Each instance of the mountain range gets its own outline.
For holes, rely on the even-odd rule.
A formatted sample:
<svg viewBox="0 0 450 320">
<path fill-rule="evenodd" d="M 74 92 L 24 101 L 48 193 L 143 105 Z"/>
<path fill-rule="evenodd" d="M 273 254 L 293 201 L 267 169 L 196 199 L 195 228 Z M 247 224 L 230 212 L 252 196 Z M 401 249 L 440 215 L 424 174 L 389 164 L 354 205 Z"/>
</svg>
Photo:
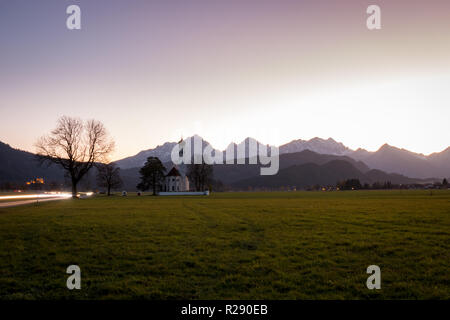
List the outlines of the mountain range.
<svg viewBox="0 0 450 320">
<path fill-rule="evenodd" d="M 331 138 L 323 139 L 317 137 L 310 140 L 294 140 L 286 144 L 279 146 L 280 154 L 286 154 L 297 153 L 306 150 L 312 151 L 319 154 L 324 154 L 338 156 L 345 156 L 352 159 L 363 162 L 368 168 L 381 170 L 390 173 L 396 173 L 410 177 L 423 179 L 432 178 L 442 178 L 450 176 L 450 147 L 441 152 L 432 154 L 427 156 L 385 144 L 379 150 L 372 152 L 362 149 L 353 150 L 347 147 L 343 143 L 338 142 Z M 162 162 L 169 162 L 171 149 L 177 144 L 174 142 L 168 142 L 155 148 L 139 152 L 137 155 L 117 161 L 118 166 L 124 169 L 142 166 L 148 156 L 155 156 L 161 159 Z M 248 157 L 248 145 L 252 139 L 254 143 L 263 144 L 252 138 L 247 138 L 239 144 L 232 143 L 235 149 L 239 145 L 246 144 L 246 157 Z"/>
<path fill-rule="evenodd" d="M 338 181 L 351 178 L 358 178 L 363 183 L 369 183 L 389 181 L 396 184 L 405 184 L 435 181 L 450 177 L 450 147 L 443 151 L 426 156 L 401 149 L 385 144 L 379 150 L 372 152 L 362 149 L 353 150 L 331 138 L 327 139 L 316 138 L 309 140 L 295 140 L 280 146 L 280 170 L 276 176 L 259 176 L 261 165 L 214 165 L 214 179 L 233 189 L 260 188 L 276 188 L 289 185 L 300 188 L 317 184 L 333 185 Z M 64 173 L 60 168 L 53 166 L 40 166 L 33 153 L 15 149 L 4 143 L 0 142 L 0 183 L 8 182 L 21 183 L 37 177 L 44 177 L 46 181 L 53 181 L 61 183 L 64 181 Z M 125 189 L 134 191 L 139 179 L 139 170 L 149 156 L 158 157 L 168 169 L 173 165 L 170 158 L 171 152 L 177 142 L 167 142 L 155 148 L 142 151 L 134 156 L 125 158 L 115 162 L 121 169 Z M 245 147 L 244 159 L 249 157 L 250 144 L 261 144 L 253 138 L 247 138 L 238 144 L 233 143 L 228 147 L 233 147 L 236 156 L 237 147 Z M 180 172 L 186 172 L 186 166 L 179 166 Z M 208 143 L 203 140 L 203 150 Z"/>
<path fill-rule="evenodd" d="M 367 183 L 371 184 L 375 182 L 383 183 L 389 181 L 395 184 L 411 184 L 429 182 L 424 180 L 412 178 L 397 174 L 389 174 L 379 170 L 371 169 L 361 161 L 358 161 L 346 156 L 330 155 L 321 154 L 308 150 L 299 152 L 280 155 L 279 161 L 280 169 L 278 174 L 271 176 L 260 176 L 261 164 L 249 164 L 248 158 L 245 165 L 236 164 L 226 165 L 213 165 L 214 180 L 233 190 L 246 190 L 249 188 L 257 188 L 276 189 L 286 186 L 294 186 L 298 188 L 303 188 L 317 184 L 322 185 L 334 185 L 339 181 L 354 178 L 358 179 L 363 183 Z M 139 167 L 120 170 L 124 184 L 127 189 L 133 189 L 139 179 Z M 187 170 L 185 165 L 179 165 L 178 168 L 181 173 L 186 173 Z M 167 162 L 163 165 L 168 169 L 174 164 Z"/>
</svg>

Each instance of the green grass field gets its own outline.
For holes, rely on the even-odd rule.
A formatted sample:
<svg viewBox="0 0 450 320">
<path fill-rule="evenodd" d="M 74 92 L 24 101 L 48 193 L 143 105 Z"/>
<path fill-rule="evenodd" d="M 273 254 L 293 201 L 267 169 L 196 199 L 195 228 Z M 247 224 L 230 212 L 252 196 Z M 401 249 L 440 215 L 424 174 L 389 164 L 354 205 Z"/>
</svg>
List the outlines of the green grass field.
<svg viewBox="0 0 450 320">
<path fill-rule="evenodd" d="M 0 299 L 369 299 L 450 299 L 450 191 L 375 191 L 345 192 L 235 193 L 214 194 L 209 197 L 101 197 L 79 200 L 65 200 L 4 209 L 0 209 Z M 81 267 L 82 289 L 70 291 L 66 288 L 66 268 L 73 263 Z M 368 290 L 366 286 L 366 268 L 373 264 L 381 266 L 382 290 Z"/>
</svg>

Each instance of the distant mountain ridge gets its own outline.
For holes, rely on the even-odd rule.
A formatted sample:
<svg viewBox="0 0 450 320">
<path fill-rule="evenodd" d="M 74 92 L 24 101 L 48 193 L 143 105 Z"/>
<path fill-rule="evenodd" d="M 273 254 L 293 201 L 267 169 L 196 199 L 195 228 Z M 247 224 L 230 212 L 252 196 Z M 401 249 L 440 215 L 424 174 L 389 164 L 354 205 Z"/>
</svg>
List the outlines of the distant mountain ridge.
<svg viewBox="0 0 450 320">
<path fill-rule="evenodd" d="M 371 184 L 378 182 L 384 183 L 388 181 L 395 184 L 409 184 L 418 183 L 417 179 L 414 179 L 394 174 L 387 174 L 378 170 L 371 170 L 364 173 L 356 168 L 350 162 L 342 160 L 333 160 L 323 164 L 319 164 L 310 162 L 304 164 L 291 166 L 281 169 L 277 175 L 271 176 L 255 176 L 235 182 L 231 185 L 236 189 L 258 188 L 277 189 L 283 187 L 287 187 L 306 188 L 314 185 L 327 186 L 335 186 L 337 182 L 349 179 L 358 179 L 362 184 L 366 183 Z"/>
<path fill-rule="evenodd" d="M 293 166 L 299 166 L 309 164 L 323 165 L 332 161 L 344 161 L 360 172 L 366 172 L 370 170 L 365 164 L 345 156 L 328 155 L 320 154 L 309 150 L 305 150 L 300 152 L 280 155 L 279 164 L 280 171 Z M 254 165 L 243 165 L 236 164 L 232 165 L 214 165 L 214 175 L 215 179 L 219 180 L 228 185 L 232 185 L 241 180 L 254 177 L 260 175 L 260 169 L 261 165 L 258 164 Z"/>
<path fill-rule="evenodd" d="M 162 145 L 159 145 L 153 149 L 144 150 L 135 155 L 116 161 L 116 163 L 120 168 L 125 169 L 133 168 L 138 167 L 142 167 L 148 157 L 155 157 L 159 158 L 163 162 L 167 162 L 171 161 L 171 152 L 173 148 L 177 143 L 175 142 L 167 142 Z"/>
<path fill-rule="evenodd" d="M 59 182 L 64 181 L 64 173 L 62 169 L 53 165 L 49 166 L 41 166 L 33 153 L 28 152 L 12 148 L 12 147 L 0 141 L 0 183 L 6 182 L 17 183 L 25 183 L 25 182 L 38 177 L 43 178 L 47 183 L 52 181 Z"/>
<path fill-rule="evenodd" d="M 259 178 L 261 165 L 214 165 L 215 180 L 219 180 L 230 187 L 242 188 L 244 183 L 258 187 L 263 181 L 265 185 L 280 184 L 286 185 L 292 183 L 298 186 L 310 183 L 322 181 L 336 183 L 335 178 L 350 178 L 361 177 L 362 181 L 373 181 L 378 182 L 389 181 L 403 184 L 428 181 L 437 181 L 443 178 L 450 178 L 450 147 L 443 151 L 426 156 L 401 149 L 385 144 L 379 150 L 372 152 L 361 149 L 354 151 L 342 144 L 330 138 L 326 140 L 317 137 L 308 141 L 302 140 L 295 140 L 280 147 L 280 169 L 276 178 Z M 46 182 L 64 182 L 64 172 L 57 166 L 40 166 L 33 153 L 15 149 L 4 143 L 0 142 L 0 182 L 22 183 L 38 177 L 43 177 Z M 168 170 L 172 165 L 170 153 L 177 142 L 166 142 L 158 147 L 140 152 L 136 155 L 116 162 L 122 170 L 122 175 L 128 188 L 134 190 L 139 178 L 139 170 L 149 156 L 155 156 L 161 159 Z M 238 146 L 244 147 L 245 152 L 243 156 L 248 160 L 250 145 L 261 145 L 258 141 L 252 138 L 247 138 L 238 144 L 232 142 L 228 147 L 233 148 L 236 159 Z M 179 168 L 182 172 L 186 172 L 186 166 L 182 164 Z M 202 151 L 206 146 L 208 141 L 203 141 Z M 336 166 L 335 161 L 347 162 Z M 95 172 L 92 172 L 91 178 L 95 179 Z M 326 165 L 332 161 L 335 165 Z M 313 171 L 306 172 L 306 167 Z M 333 172 L 330 168 L 337 171 Z"/>
<path fill-rule="evenodd" d="M 350 148 L 346 147 L 343 143 L 337 142 L 333 139 L 329 138 L 326 140 L 316 137 L 309 140 L 301 140 L 303 139 L 294 140 L 286 144 L 280 146 L 280 154 L 300 152 L 306 150 L 314 151 L 314 152 L 322 154 L 339 155 L 347 155 L 353 152 Z"/>
<path fill-rule="evenodd" d="M 398 174 L 388 174 L 379 170 L 371 169 L 362 162 L 358 161 L 346 156 L 326 155 L 321 154 L 308 150 L 295 153 L 283 154 L 279 158 L 280 169 L 277 175 L 271 176 L 260 176 L 260 164 L 248 164 L 249 160 L 245 158 L 247 165 L 234 164 L 232 165 L 214 165 L 213 170 L 214 174 L 213 179 L 221 182 L 227 187 L 237 190 L 247 190 L 249 187 L 254 188 L 272 188 L 276 189 L 285 186 L 294 186 L 301 188 L 318 184 L 333 185 L 342 180 L 354 178 L 360 179 L 361 183 L 371 183 L 378 182 L 383 183 L 389 181 L 396 184 L 404 184 L 421 183 L 420 179 L 409 178 Z M 139 168 L 122 169 L 121 174 L 126 186 L 130 190 L 135 189 L 139 179 Z M 173 163 L 169 162 L 163 164 L 168 171 L 173 165 Z M 180 172 L 186 172 L 186 165 L 179 166 Z"/>
<path fill-rule="evenodd" d="M 391 146 L 385 143 L 382 147 L 375 152 L 369 152 L 360 149 L 348 155 L 353 158 L 362 161 L 372 168 L 382 170 L 386 172 L 402 174 L 407 176 L 421 178 L 428 178 L 433 177 L 442 178 L 450 176 L 450 151 L 448 148 L 444 151 L 427 156 Z"/>
<path fill-rule="evenodd" d="M 445 178 L 450 177 L 450 147 L 441 152 L 437 152 L 427 156 L 391 146 L 387 144 L 383 145 L 379 150 L 372 152 L 362 149 L 353 150 L 341 143 L 336 141 L 332 138 L 324 139 L 318 137 L 308 140 L 304 140 L 300 139 L 292 141 L 279 147 L 280 154 L 288 154 L 301 152 L 307 150 L 320 154 L 325 154 L 339 156 L 346 156 L 355 160 L 363 162 L 371 169 L 376 169 L 391 173 L 401 174 L 409 177 L 420 178 Z M 171 161 L 170 156 L 171 151 L 176 142 L 168 142 L 160 146 L 141 152 L 134 156 L 117 161 L 118 166 L 124 169 L 142 166 L 148 156 L 157 156 L 163 162 L 167 162 Z M 235 151 L 235 156 L 238 145 L 245 144 L 246 156 L 248 158 L 248 146 L 250 142 L 259 144 L 263 144 L 252 138 L 246 138 L 240 144 L 231 143 Z"/>
</svg>

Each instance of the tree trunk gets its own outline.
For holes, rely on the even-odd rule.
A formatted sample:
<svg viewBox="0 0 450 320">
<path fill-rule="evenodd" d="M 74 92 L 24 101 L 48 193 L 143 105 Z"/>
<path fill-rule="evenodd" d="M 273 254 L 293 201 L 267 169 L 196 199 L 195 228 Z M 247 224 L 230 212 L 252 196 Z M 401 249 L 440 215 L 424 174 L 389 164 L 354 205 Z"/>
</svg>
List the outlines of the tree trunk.
<svg viewBox="0 0 450 320">
<path fill-rule="evenodd" d="M 110 196 L 111 192 L 110 193 L 111 189 L 111 187 L 109 184 L 108 187 L 107 196 Z"/>
<path fill-rule="evenodd" d="M 152 180 L 153 184 L 152 182 L 153 196 L 157 195 L 156 194 L 156 180 L 154 176 Z"/>
<path fill-rule="evenodd" d="M 77 198 L 77 182 L 73 180 L 72 181 L 72 198 L 75 198 L 73 199 Z"/>
</svg>

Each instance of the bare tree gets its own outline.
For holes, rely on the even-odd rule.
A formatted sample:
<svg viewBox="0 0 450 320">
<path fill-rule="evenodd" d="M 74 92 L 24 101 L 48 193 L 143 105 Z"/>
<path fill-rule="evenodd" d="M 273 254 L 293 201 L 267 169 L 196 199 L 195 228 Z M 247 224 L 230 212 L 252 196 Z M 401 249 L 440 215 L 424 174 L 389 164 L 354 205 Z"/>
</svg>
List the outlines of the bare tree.
<svg viewBox="0 0 450 320">
<path fill-rule="evenodd" d="M 123 182 L 120 176 L 120 168 L 116 167 L 115 163 L 109 163 L 107 164 L 99 164 L 96 166 L 98 171 L 97 176 L 97 184 L 101 187 L 107 188 L 107 194 L 109 197 L 111 193 L 111 189 L 118 188 L 122 186 Z"/>
<path fill-rule="evenodd" d="M 63 168 L 71 181 L 73 198 L 77 198 L 77 185 L 79 182 L 97 162 L 107 162 L 107 156 L 114 150 L 114 143 L 110 138 L 105 128 L 101 122 L 95 120 L 91 120 L 84 122 L 81 119 L 64 116 L 58 120 L 56 128 L 49 134 L 39 139 L 35 145 L 37 149 L 37 155 L 41 162 L 50 164 L 53 163 Z"/>
</svg>

